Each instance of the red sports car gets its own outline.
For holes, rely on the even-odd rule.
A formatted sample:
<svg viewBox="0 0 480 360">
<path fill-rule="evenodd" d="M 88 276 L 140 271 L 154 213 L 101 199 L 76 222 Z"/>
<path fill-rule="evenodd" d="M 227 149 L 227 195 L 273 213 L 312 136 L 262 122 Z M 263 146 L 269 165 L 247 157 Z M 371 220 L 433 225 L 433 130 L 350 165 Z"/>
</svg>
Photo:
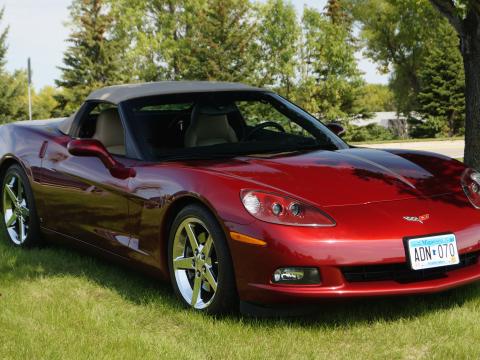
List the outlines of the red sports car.
<svg viewBox="0 0 480 360">
<path fill-rule="evenodd" d="M 309 302 L 324 298 L 359 297 L 437 292 L 480 279 L 480 174 L 455 160 L 433 153 L 398 150 L 383 151 L 350 147 L 336 135 L 343 129 L 337 125 L 326 126 L 304 111 L 271 91 L 232 83 L 190 82 L 162 82 L 109 87 L 92 93 L 77 113 L 66 119 L 14 123 L 0 127 L 0 165 L 2 228 L 12 245 L 29 248 L 43 240 L 75 243 L 150 271 L 171 282 L 178 297 L 187 306 L 211 313 L 231 311 L 241 304 L 268 305 L 295 302 Z"/>
</svg>

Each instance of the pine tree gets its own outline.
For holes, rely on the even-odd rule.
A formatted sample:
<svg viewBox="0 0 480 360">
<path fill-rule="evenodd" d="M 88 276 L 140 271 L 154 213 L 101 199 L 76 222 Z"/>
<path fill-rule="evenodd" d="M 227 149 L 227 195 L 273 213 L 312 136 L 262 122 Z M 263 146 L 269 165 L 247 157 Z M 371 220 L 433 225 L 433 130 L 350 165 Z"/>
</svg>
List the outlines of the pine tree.
<svg viewBox="0 0 480 360">
<path fill-rule="evenodd" d="M 458 38 L 448 24 L 444 24 L 438 29 L 439 35 L 438 40 L 428 49 L 425 58 L 423 67 L 419 70 L 420 86 L 420 92 L 418 96 L 419 108 L 419 113 L 426 118 L 431 118 L 444 123 L 449 136 L 458 135 L 463 128 L 465 117 L 465 78 L 461 55 L 458 50 Z"/>
<path fill-rule="evenodd" d="M 3 71 L 6 61 L 5 59 L 7 51 L 7 41 L 8 31 L 8 27 L 1 32 L 0 33 L 0 72 Z M 4 14 L 5 8 L 1 8 L 0 11 L 0 23 L 2 22 Z"/>
<path fill-rule="evenodd" d="M 255 42 L 256 32 L 256 24 L 252 22 L 252 5 L 249 0 L 207 0 L 204 6 L 197 7 L 197 11 L 189 27 L 189 31 L 178 54 L 177 60 L 178 72 L 183 79 L 228 81 L 250 81 L 254 77 L 258 55 L 258 48 Z"/>
<path fill-rule="evenodd" d="M 105 0 L 75 0 L 70 8 L 71 14 L 71 23 L 73 30 L 67 42 L 71 44 L 64 54 L 61 78 L 55 82 L 64 91 L 56 98 L 62 111 L 67 115 L 75 111 L 93 89 L 120 82 L 122 78 L 117 55 L 122 52 L 123 48 L 117 48 L 115 42 L 108 37 L 114 20 L 108 12 Z"/>
</svg>

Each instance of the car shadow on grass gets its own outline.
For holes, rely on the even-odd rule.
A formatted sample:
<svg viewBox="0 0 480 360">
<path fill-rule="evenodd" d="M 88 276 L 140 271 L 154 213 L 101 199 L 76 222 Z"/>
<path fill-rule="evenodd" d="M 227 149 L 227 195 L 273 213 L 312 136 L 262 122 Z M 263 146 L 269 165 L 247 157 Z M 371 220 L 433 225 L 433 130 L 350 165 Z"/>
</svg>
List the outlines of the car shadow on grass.
<svg viewBox="0 0 480 360">
<path fill-rule="evenodd" d="M 155 278 L 116 262 L 103 259 L 88 252 L 67 246 L 61 246 L 53 244 L 49 244 L 41 248 L 25 249 L 14 248 L 5 244 L 4 240 L 0 238 L 0 283 L 9 283 L 17 281 L 52 277 L 67 276 L 86 279 L 102 287 L 113 291 L 129 302 L 139 305 L 146 304 L 156 301 L 161 301 L 170 306 L 181 308 L 177 303 L 170 285 Z"/>
<path fill-rule="evenodd" d="M 170 285 L 152 277 L 131 269 L 73 249 L 52 245 L 40 249 L 22 250 L 12 248 L 0 240 L 0 283 L 9 283 L 29 279 L 63 276 L 80 277 L 113 291 L 126 300 L 137 305 L 159 304 L 174 311 L 182 311 L 182 307 L 174 295 Z M 294 304 L 267 311 L 261 314 L 239 315 L 230 315 L 215 319 L 220 322 L 239 322 L 257 327 L 288 324 L 288 326 L 315 327 L 347 327 L 361 323 L 392 322 L 402 319 L 411 319 L 439 311 L 460 307 L 466 303 L 480 298 L 480 287 L 477 283 L 436 294 L 381 298 L 320 301 L 314 305 Z"/>
</svg>

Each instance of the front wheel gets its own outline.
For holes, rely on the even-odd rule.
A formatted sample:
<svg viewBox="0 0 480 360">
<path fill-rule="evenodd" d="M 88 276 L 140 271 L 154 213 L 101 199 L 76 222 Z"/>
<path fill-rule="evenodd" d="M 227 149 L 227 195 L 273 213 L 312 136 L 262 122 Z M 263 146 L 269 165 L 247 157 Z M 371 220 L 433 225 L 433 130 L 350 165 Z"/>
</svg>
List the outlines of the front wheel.
<svg viewBox="0 0 480 360">
<path fill-rule="evenodd" d="M 40 233 L 33 193 L 30 187 L 29 179 L 20 165 L 15 164 L 9 167 L 4 173 L 0 181 L 1 183 L 1 221 L 4 234 L 11 244 L 18 247 L 27 247 L 40 244 Z"/>
<path fill-rule="evenodd" d="M 233 311 L 238 305 L 238 299 L 236 292 L 235 281 L 231 259 L 224 232 L 213 215 L 203 207 L 196 205 L 191 205 L 184 208 L 176 217 L 171 229 L 169 241 L 169 265 L 172 284 L 178 297 L 186 306 L 213 314 L 220 314 Z"/>
</svg>

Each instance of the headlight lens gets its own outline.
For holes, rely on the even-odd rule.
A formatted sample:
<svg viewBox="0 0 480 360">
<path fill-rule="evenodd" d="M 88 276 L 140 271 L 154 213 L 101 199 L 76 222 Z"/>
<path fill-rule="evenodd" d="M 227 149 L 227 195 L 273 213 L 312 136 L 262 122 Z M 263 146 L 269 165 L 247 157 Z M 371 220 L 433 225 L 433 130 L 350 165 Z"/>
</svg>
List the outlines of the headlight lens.
<svg viewBox="0 0 480 360">
<path fill-rule="evenodd" d="M 472 204 L 475 208 L 480 209 L 480 173 L 472 169 L 466 169 L 462 176 L 462 187 L 465 193 Z"/>
<path fill-rule="evenodd" d="M 271 223 L 294 226 L 304 226 L 315 227 L 336 226 L 335 222 L 330 216 L 318 209 L 310 205 L 301 202 L 292 198 L 263 191 L 247 190 L 241 191 L 241 199 L 245 208 L 251 215 L 260 220 Z"/>
</svg>

